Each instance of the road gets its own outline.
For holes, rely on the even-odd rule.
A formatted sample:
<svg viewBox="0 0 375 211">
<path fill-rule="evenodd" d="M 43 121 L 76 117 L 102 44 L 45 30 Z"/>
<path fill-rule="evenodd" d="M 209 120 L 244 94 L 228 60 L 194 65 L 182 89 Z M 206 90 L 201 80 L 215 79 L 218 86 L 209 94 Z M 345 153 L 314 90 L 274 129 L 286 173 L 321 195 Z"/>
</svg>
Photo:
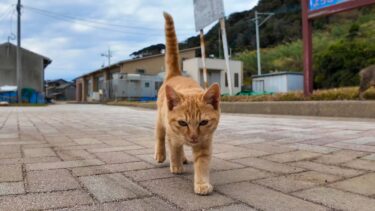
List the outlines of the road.
<svg viewBox="0 0 375 211">
<path fill-rule="evenodd" d="M 192 172 L 192 164 L 185 165 L 185 174 L 173 175 L 169 172 L 168 163 L 156 164 L 153 160 L 153 131 L 156 111 L 113 106 L 95 105 L 53 105 L 46 107 L 0 107 L 0 210 L 51 209 L 62 210 L 198 210 L 211 208 L 215 210 L 325 210 L 333 208 L 339 210 L 373 210 L 375 204 L 375 121 L 365 120 L 247 115 L 223 114 L 214 142 L 214 155 L 212 161 L 211 180 L 214 186 L 214 193 L 209 196 L 198 196 L 193 193 Z M 191 159 L 191 151 L 187 150 L 187 154 Z"/>
</svg>

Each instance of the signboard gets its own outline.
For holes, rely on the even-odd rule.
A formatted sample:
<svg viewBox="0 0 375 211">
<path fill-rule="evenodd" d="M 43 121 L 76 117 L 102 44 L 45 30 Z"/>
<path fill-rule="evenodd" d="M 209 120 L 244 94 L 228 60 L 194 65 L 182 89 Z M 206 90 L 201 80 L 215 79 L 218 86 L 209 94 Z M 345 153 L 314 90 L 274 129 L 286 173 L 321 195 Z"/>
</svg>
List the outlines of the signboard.
<svg viewBox="0 0 375 211">
<path fill-rule="evenodd" d="M 309 6 L 309 10 L 311 11 L 320 9 L 324 8 L 338 4 L 342 3 L 349 0 L 310 0 Z"/>
<path fill-rule="evenodd" d="M 195 25 L 196 31 L 199 31 L 205 27 L 218 20 L 221 18 L 225 17 L 224 7 L 223 0 L 194 0 L 194 9 Z"/>
</svg>

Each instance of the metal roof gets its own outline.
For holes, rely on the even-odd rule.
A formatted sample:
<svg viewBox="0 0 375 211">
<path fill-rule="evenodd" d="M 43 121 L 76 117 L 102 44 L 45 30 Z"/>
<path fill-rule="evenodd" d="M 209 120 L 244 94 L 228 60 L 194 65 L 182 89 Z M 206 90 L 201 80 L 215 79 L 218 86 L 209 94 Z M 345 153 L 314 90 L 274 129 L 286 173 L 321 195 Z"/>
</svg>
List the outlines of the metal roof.
<svg viewBox="0 0 375 211">
<path fill-rule="evenodd" d="M 101 71 L 115 67 L 117 67 L 125 63 L 128 63 L 136 61 L 144 60 L 157 57 L 163 56 L 166 54 L 164 53 L 160 53 L 155 55 L 147 56 L 139 58 L 129 59 L 120 61 L 109 66 L 104 67 L 94 71 L 87 73 L 76 78 L 75 79 L 81 78 Z M 200 49 L 200 47 L 192 47 L 194 48 L 190 48 L 184 49 L 179 51 L 179 53 L 190 51 L 198 49 Z"/>
<path fill-rule="evenodd" d="M 259 75 L 255 75 L 251 77 L 253 78 L 255 78 L 270 77 L 282 75 L 303 75 L 303 73 L 299 72 L 290 72 L 285 71 L 281 72 L 275 72 Z"/>
</svg>

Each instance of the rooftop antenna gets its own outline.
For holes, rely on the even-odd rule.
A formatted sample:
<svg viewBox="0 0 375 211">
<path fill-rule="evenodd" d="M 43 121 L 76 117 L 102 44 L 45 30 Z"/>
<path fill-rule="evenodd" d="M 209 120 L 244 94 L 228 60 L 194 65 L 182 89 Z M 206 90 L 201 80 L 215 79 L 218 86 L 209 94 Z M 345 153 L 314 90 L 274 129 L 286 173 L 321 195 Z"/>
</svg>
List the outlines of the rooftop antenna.
<svg viewBox="0 0 375 211">
<path fill-rule="evenodd" d="M 101 53 L 102 58 L 103 57 L 106 57 L 108 60 L 108 66 L 112 65 L 111 64 L 111 57 L 113 57 L 113 53 L 110 48 L 109 46 L 108 49 L 107 53 Z"/>
</svg>

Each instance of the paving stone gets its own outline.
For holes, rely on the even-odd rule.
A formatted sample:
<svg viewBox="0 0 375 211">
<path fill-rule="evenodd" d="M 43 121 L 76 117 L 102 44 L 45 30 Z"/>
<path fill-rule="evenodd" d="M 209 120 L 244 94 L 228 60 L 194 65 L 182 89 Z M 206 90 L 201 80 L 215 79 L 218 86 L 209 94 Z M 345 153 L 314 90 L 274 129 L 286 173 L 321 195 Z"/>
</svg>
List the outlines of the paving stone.
<svg viewBox="0 0 375 211">
<path fill-rule="evenodd" d="M 301 199 L 288 195 L 254 184 L 246 182 L 231 184 L 220 186 L 216 189 L 222 193 L 236 199 L 246 203 L 253 207 L 257 209 L 266 210 L 290 211 L 291 210 L 315 210 L 313 211 L 322 210 L 328 210 L 328 209 L 320 205 L 305 201 Z"/>
<path fill-rule="evenodd" d="M 127 154 L 123 152 L 103 152 L 94 154 L 101 160 L 108 164 L 121 163 L 131 162 L 140 161 L 139 159 L 133 156 Z"/>
<path fill-rule="evenodd" d="M 62 168 L 72 168 L 76 167 L 89 166 L 100 165 L 105 164 L 101 161 L 96 159 L 89 159 L 91 160 L 86 160 L 68 161 L 52 162 L 44 163 L 40 163 L 26 164 L 26 168 L 28 171 L 37 170 L 59 169 Z"/>
<path fill-rule="evenodd" d="M 341 165 L 353 168 L 358 169 L 366 170 L 375 171 L 375 161 L 369 160 L 356 159 L 356 160 L 351 161 L 347 163 Z"/>
<path fill-rule="evenodd" d="M 175 178 L 170 178 L 155 180 L 146 181 L 141 183 L 142 185 L 146 187 L 153 192 L 159 195 L 174 203 L 178 206 L 187 210 L 191 210 L 206 209 L 211 207 L 220 206 L 226 205 L 233 202 L 233 200 L 220 194 L 215 192 L 210 195 L 204 197 L 194 194 L 193 189 L 193 182 L 179 178 L 173 177 Z"/>
<path fill-rule="evenodd" d="M 226 160 L 238 159 L 242 158 L 251 157 L 263 156 L 264 155 L 271 154 L 269 153 L 255 150 L 247 149 L 247 150 L 227 152 L 220 153 L 214 154 L 214 158 L 215 157 Z"/>
<path fill-rule="evenodd" d="M 127 153 L 133 155 L 137 155 L 152 154 L 153 156 L 154 152 L 154 149 L 150 148 L 145 148 L 145 149 L 129 150 L 128 149 Z"/>
<path fill-rule="evenodd" d="M 254 143 L 256 144 L 252 144 L 242 145 L 242 146 L 253 150 L 257 150 L 272 153 L 281 153 L 288 152 L 296 150 L 294 149 L 289 147 L 278 145 L 271 144 L 267 143 Z"/>
<path fill-rule="evenodd" d="M 338 150 L 337 148 L 329 147 L 314 145 L 308 144 L 296 143 L 288 146 L 292 147 L 290 148 L 295 148 L 295 149 L 307 151 L 321 153 L 326 154 L 324 153 L 329 153 L 334 152 Z"/>
<path fill-rule="evenodd" d="M 339 189 L 344 190 L 355 193 L 363 194 L 368 196 L 375 195 L 375 173 L 370 173 L 372 174 L 368 174 L 349 179 L 335 183 L 334 182 L 331 186 Z"/>
<path fill-rule="evenodd" d="M 133 150 L 142 149 L 143 147 L 135 145 L 129 145 L 127 146 L 122 146 L 112 147 L 102 148 L 92 149 L 88 149 L 89 152 L 115 152 L 120 151 Z"/>
<path fill-rule="evenodd" d="M 375 161 L 375 153 L 373 154 L 371 154 L 367 156 L 361 158 L 363 159 Z"/>
<path fill-rule="evenodd" d="M 0 165 L 0 182 L 9 182 L 22 181 L 23 179 L 22 173 L 22 169 L 21 165 L 17 164 L 13 165 Z"/>
<path fill-rule="evenodd" d="M 363 152 L 362 152 L 347 150 L 341 150 L 343 151 L 338 151 L 331 154 L 324 155 L 313 161 L 316 162 L 327 164 L 338 164 L 350 161 L 363 156 L 367 154 Z"/>
<path fill-rule="evenodd" d="M 29 210 L 37 210 L 58 208 L 79 205 L 89 204 L 93 203 L 93 202 L 89 195 L 82 191 L 77 190 L 77 191 L 52 192 L 50 193 L 39 193 L 23 195 L 12 196 L 8 196 L 0 197 L 0 210 L 10 210 L 14 211 Z"/>
<path fill-rule="evenodd" d="M 274 175 L 273 174 L 262 171 L 252 168 L 244 168 L 240 169 L 235 169 L 226 171 L 222 171 L 212 172 L 210 175 L 210 180 L 213 185 L 219 185 L 237 182 L 248 181 L 257 179 L 262 178 L 270 177 Z M 193 174 L 192 174 L 188 176 L 187 177 L 191 180 L 193 180 Z"/>
<path fill-rule="evenodd" d="M 29 148 L 27 149 L 23 149 L 23 150 L 25 157 L 43 157 L 56 156 L 55 152 L 52 149 L 48 148 Z"/>
<path fill-rule="evenodd" d="M 284 163 L 288 162 L 292 162 L 309 159 L 315 158 L 321 155 L 322 154 L 312 152 L 304 151 L 299 150 L 299 151 L 290 152 L 279 154 L 272 155 L 263 157 L 265 159 L 277 162 Z"/>
<path fill-rule="evenodd" d="M 353 144 L 341 142 L 337 143 L 335 143 L 326 145 L 326 146 L 339 148 L 342 149 L 358 151 L 369 152 L 375 152 L 375 146 L 369 145 L 363 145 Z"/>
<path fill-rule="evenodd" d="M 350 193 L 337 190 L 330 188 L 320 187 L 315 188 L 294 193 L 297 196 L 318 203 L 320 203 L 331 208 L 339 210 L 350 210 L 373 211 L 375 206 L 375 199 L 372 199 L 355 194 Z"/>
<path fill-rule="evenodd" d="M 320 173 L 313 171 L 307 171 L 309 172 L 295 173 L 297 174 L 284 175 L 255 181 L 255 183 L 262 185 L 287 193 L 296 191 L 309 188 L 320 185 L 332 182 L 341 179 L 337 176 Z"/>
<path fill-rule="evenodd" d="M 150 169 L 135 171 L 124 172 L 124 175 L 131 178 L 136 181 L 143 181 L 157 179 L 165 178 L 174 177 L 175 175 L 171 173 L 169 168 L 152 168 L 154 169 Z"/>
<path fill-rule="evenodd" d="M 256 211 L 256 210 L 250 207 L 245 204 L 241 203 L 242 204 L 234 204 L 227 206 L 220 207 L 211 209 L 209 210 L 213 211 Z"/>
<path fill-rule="evenodd" d="M 241 164 L 259 169 L 260 169 L 275 173 L 279 173 L 283 174 L 290 173 L 294 173 L 304 171 L 304 169 L 288 165 L 270 161 L 262 159 L 256 158 L 244 158 L 246 159 L 233 160 L 233 161 Z"/>
<path fill-rule="evenodd" d="M 21 194 L 25 193 L 24 186 L 23 182 L 16 182 L 12 183 L 0 183 L 0 196 L 4 195 Z"/>
<path fill-rule="evenodd" d="M 151 195 L 151 194 L 140 186 L 134 183 L 122 175 L 117 173 L 115 174 L 108 174 L 104 175 L 90 176 L 80 177 L 79 179 L 84 185 L 95 197 L 97 199 L 101 202 L 109 202 L 114 201 L 134 198 Z"/>
<path fill-rule="evenodd" d="M 27 182 L 27 192 L 44 192 L 55 191 L 68 190 L 77 189 L 80 187 L 78 183 L 68 170 L 64 169 L 60 169 L 56 170 L 33 171 L 28 171 L 26 176 Z"/>
<path fill-rule="evenodd" d="M 114 203 L 107 203 L 102 206 L 102 210 L 107 211 L 122 211 L 125 209 L 123 208 L 128 208 L 133 211 L 150 211 L 165 210 L 172 211 L 177 210 L 175 211 L 180 210 L 173 206 L 156 197 L 150 197 L 152 198 L 136 199 L 135 199 L 127 201 Z"/>
<path fill-rule="evenodd" d="M 91 138 L 80 138 L 76 139 L 73 139 L 73 141 L 80 145 L 86 145 L 97 144 L 101 144 L 101 142 L 95 139 Z"/>
<path fill-rule="evenodd" d="M 95 159 L 95 156 L 91 154 L 84 150 L 80 149 L 81 150 L 65 150 L 57 151 L 57 153 L 62 160 L 67 161 L 78 160 Z"/>
<path fill-rule="evenodd" d="M 152 167 L 153 166 L 149 164 L 142 161 L 138 161 L 140 162 L 134 162 L 119 164 L 109 164 L 97 166 L 84 167 L 74 168 L 72 170 L 73 175 L 78 176 L 86 176 L 102 174 L 114 173 L 128 171 L 143 169 L 147 169 Z"/>
<path fill-rule="evenodd" d="M 299 162 L 289 164 L 295 166 L 296 166 L 307 169 L 323 173 L 326 173 L 339 176 L 346 177 L 352 177 L 364 173 L 364 171 L 358 170 L 342 167 L 335 166 L 318 163 L 307 161 L 301 161 Z"/>
</svg>

